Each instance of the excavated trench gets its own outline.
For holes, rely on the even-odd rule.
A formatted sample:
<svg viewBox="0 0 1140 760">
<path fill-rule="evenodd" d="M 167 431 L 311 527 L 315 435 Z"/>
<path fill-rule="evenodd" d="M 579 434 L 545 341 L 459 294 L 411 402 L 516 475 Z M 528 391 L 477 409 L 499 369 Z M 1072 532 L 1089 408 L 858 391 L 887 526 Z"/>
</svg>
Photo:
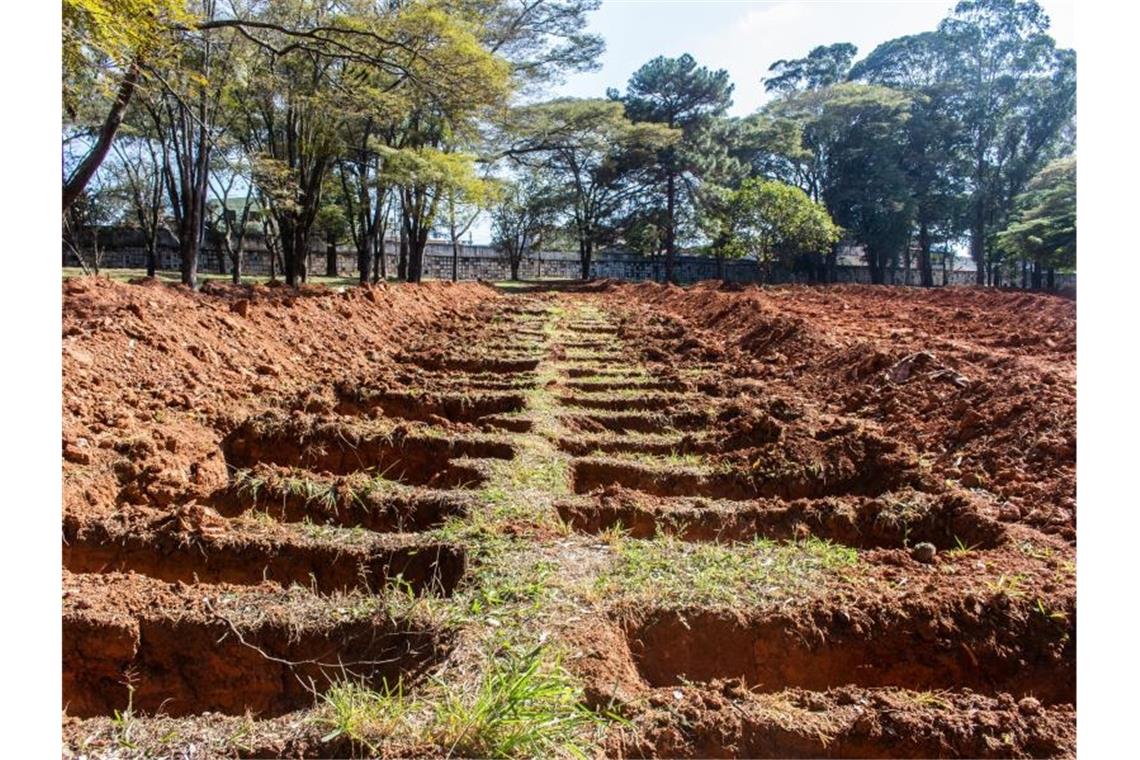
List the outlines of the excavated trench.
<svg viewBox="0 0 1140 760">
<path fill-rule="evenodd" d="M 758 538 L 791 541 L 813 537 L 860 549 L 903 548 L 923 542 L 931 543 L 939 550 L 954 550 L 966 546 L 979 551 L 997 549 L 1008 541 L 1004 525 L 979 514 L 953 497 L 939 497 L 930 507 L 917 514 L 903 517 L 891 513 L 879 499 L 841 497 L 818 500 L 793 500 L 768 499 L 743 502 L 716 501 L 684 498 L 653 500 L 575 497 L 554 502 L 561 519 L 577 531 L 596 534 L 618 528 L 633 538 L 649 539 L 661 534 L 696 542 L 747 542 Z"/>
<path fill-rule="evenodd" d="M 1025 618 L 998 605 L 986 605 L 980 612 L 942 602 L 936 605 L 915 604 L 903 609 L 862 610 L 858 620 L 839 612 L 809 621 L 778 615 L 755 618 L 711 610 L 650 611 L 641 622 L 625 629 L 637 673 L 652 687 L 664 687 L 686 682 L 708 682 L 718 679 L 740 679 L 751 691 L 774 692 L 795 688 L 823 691 L 843 686 L 906 688 L 910 690 L 967 689 L 986 694 L 1007 693 L 1020 697 L 1030 695 L 1045 703 L 1075 703 L 1075 622 L 1070 619 L 1067 643 L 1060 645 L 1055 622 L 1036 615 Z"/>
<path fill-rule="evenodd" d="M 923 490 L 913 473 L 856 441 L 833 470 L 799 467 L 828 445 L 830 431 L 811 437 L 762 441 L 787 457 L 770 469 L 746 470 L 723 444 L 731 420 L 716 415 L 736 395 L 728 381 L 695 383 L 685 371 L 717 372 L 717 366 L 684 361 L 643 366 L 633 357 L 661 350 L 623 351 L 632 334 L 606 321 L 571 318 L 556 325 L 565 338 L 545 347 L 547 309 L 498 308 L 489 324 L 465 326 L 460 351 L 407 350 L 400 367 L 357 388 L 336 387 L 336 416 L 261 414 L 234 428 L 223 440 L 223 454 L 234 481 L 206 497 L 226 529 L 90 522 L 65 526 L 64 567 L 86 576 L 132 573 L 190 588 L 207 600 L 206 613 L 93 611 L 74 601 L 64 616 L 64 702 L 71 717 L 105 716 L 130 706 L 136 715 L 192 716 L 212 712 L 266 718 L 311 708 L 331 682 L 347 678 L 382 691 L 398 679 L 410 688 L 451 653 L 454 633 L 388 610 L 345 620 L 341 592 L 367 599 L 398 578 L 417 594 L 450 596 L 464 579 L 468 556 L 462 545 L 415 535 L 482 507 L 470 489 L 491 484 L 488 459 L 513 460 L 518 450 L 509 436 L 455 431 L 530 433 L 537 427 L 524 413 L 542 375 L 557 422 L 535 415 L 568 471 L 570 496 L 553 500 L 554 511 L 578 534 L 610 532 L 648 541 L 667 534 L 692 542 L 825 539 L 899 566 L 890 591 L 855 604 L 794 598 L 778 605 L 730 611 L 708 607 L 607 606 L 610 653 L 649 699 L 627 703 L 634 720 L 648 705 L 666 704 L 656 728 L 619 747 L 623 756 L 905 756 L 993 754 L 988 743 L 953 743 L 929 729 L 945 724 L 962 735 L 996 726 L 999 700 L 1035 698 L 1047 706 L 1040 716 L 1053 720 L 1075 704 L 1075 605 L 1037 616 L 1013 596 L 944 595 L 945 583 L 929 598 L 904 549 L 925 541 L 945 551 L 1014 554 L 1007 527 L 956 489 Z M 329 608 L 283 622 L 259 599 L 244 605 L 254 616 L 214 614 L 213 599 L 262 591 L 265 580 L 329 603 Z M 922 719 L 875 706 L 875 724 L 851 714 L 867 700 L 862 688 L 892 694 L 931 693 L 951 710 Z M 730 682 L 749 695 L 804 701 L 793 714 L 721 697 Z M 730 711 L 740 734 L 730 743 L 717 723 L 701 721 L 713 708 Z M 1019 735 L 1025 754 L 1048 754 L 1059 745 Z M 242 484 L 238 469 L 260 479 L 256 490 Z M 813 727 L 827 715 L 827 732 Z"/>
<path fill-rule="evenodd" d="M 350 429 L 322 425 L 306 431 L 295 431 L 289 425 L 275 426 L 246 422 L 223 440 L 223 451 L 227 464 L 235 470 L 263 463 L 342 475 L 364 471 L 376 472 L 391 480 L 410 485 L 424 485 L 439 488 L 476 487 L 485 482 L 486 476 L 475 463 L 459 461 L 484 458 L 511 459 L 515 456 L 514 447 L 507 441 L 489 437 L 469 437 L 463 438 L 411 433 L 401 435 L 358 433 Z"/>
<path fill-rule="evenodd" d="M 221 514 L 232 517 L 253 512 L 266 514 L 277 521 L 287 523 L 312 523 L 362 529 L 382 533 L 419 532 L 438 527 L 451 517 L 462 517 L 470 511 L 473 501 L 465 492 L 457 491 L 420 489 L 357 493 L 347 485 L 339 489 L 331 486 L 332 502 L 327 502 L 279 482 L 267 481 L 256 489 L 236 483 L 212 495 L 210 503 Z"/>
<path fill-rule="evenodd" d="M 295 584 L 326 594 L 353 590 L 380 591 L 397 578 L 416 592 L 450 595 L 465 575 L 466 553 L 461 547 L 444 543 L 410 540 L 366 541 L 364 545 L 326 540 L 307 540 L 298 536 L 263 538 L 237 533 L 220 537 L 114 531 L 97 522 L 64 537 L 63 566 L 73 573 L 139 573 L 168 582 L 256 585 L 270 580 L 286 587 Z"/>
<path fill-rule="evenodd" d="M 520 412 L 525 406 L 525 395 L 516 392 L 454 393 L 446 394 L 411 391 L 373 391 L 365 389 L 354 396 L 342 397 L 337 407 L 337 413 L 348 415 L 364 415 L 378 411 L 386 416 L 417 421 L 430 421 L 434 418 L 441 418 L 452 422 L 475 423 L 491 415 Z"/>
<path fill-rule="evenodd" d="M 63 700 L 69 715 L 88 717 L 132 710 L 134 714 L 178 717 L 210 712 L 271 717 L 308 707 L 335 680 L 351 679 L 379 690 L 402 679 L 411 680 L 447 655 L 447 639 L 441 632 L 379 617 L 374 620 L 329 624 L 298 629 L 275 623 L 235 626 L 226 621 L 152 616 L 130 619 L 65 615 L 63 633 Z"/>
<path fill-rule="evenodd" d="M 825 479 L 802 468 L 770 476 L 667 466 L 652 466 L 639 463 L 589 457 L 572 460 L 571 467 L 573 490 L 583 495 L 604 487 L 616 485 L 660 497 L 697 497 L 734 500 L 748 500 L 767 497 L 798 498 L 815 498 L 837 495 L 876 495 L 911 484 L 904 473 L 868 468 L 860 470 L 848 477 Z"/>
</svg>

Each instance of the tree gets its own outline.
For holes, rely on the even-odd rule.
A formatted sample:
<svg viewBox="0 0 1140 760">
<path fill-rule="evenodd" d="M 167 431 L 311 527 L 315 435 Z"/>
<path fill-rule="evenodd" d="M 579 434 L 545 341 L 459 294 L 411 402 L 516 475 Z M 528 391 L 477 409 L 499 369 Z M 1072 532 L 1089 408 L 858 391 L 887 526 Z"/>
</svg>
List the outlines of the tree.
<svg viewBox="0 0 1140 760">
<path fill-rule="evenodd" d="M 594 250 L 612 234 L 611 224 L 628 202 L 644 192 L 653 180 L 657 152 L 679 138 L 679 131 L 654 123 L 634 123 L 625 116 L 623 103 L 610 100 L 557 99 L 549 102 L 516 108 L 507 122 L 507 138 L 510 144 L 505 151 L 516 163 L 548 173 L 552 183 L 564 190 L 571 225 L 578 243 L 582 278 L 588 278 Z"/>
<path fill-rule="evenodd" d="M 662 148 L 657 158 L 665 212 L 664 218 L 665 278 L 674 282 L 674 264 L 680 207 L 691 202 L 701 170 L 706 166 L 705 153 L 696 149 L 701 135 L 715 118 L 722 116 L 730 105 L 733 88 L 726 70 L 711 71 L 704 67 L 698 67 L 692 56 L 685 54 L 677 58 L 658 57 L 645 64 L 632 75 L 627 86 L 627 94 L 621 98 L 615 90 L 608 91 L 609 97 L 625 104 L 627 116 L 635 122 L 655 122 L 680 131 L 680 139 Z"/>
<path fill-rule="evenodd" d="M 961 201 L 965 193 L 966 167 L 961 159 L 964 134 L 950 112 L 946 46 L 946 39 L 935 31 L 893 39 L 883 44 L 851 69 L 850 77 L 914 94 L 906 127 L 906 139 L 902 160 L 913 203 L 918 240 L 920 281 L 925 288 L 934 285 L 931 250 L 934 236 L 941 229 L 944 238 L 962 212 Z"/>
<path fill-rule="evenodd" d="M 154 277 L 157 269 L 157 245 L 159 235 L 163 227 L 164 198 L 164 179 L 154 140 L 146 135 L 133 136 L 127 141 L 122 134 L 113 146 L 114 160 L 104 164 L 104 169 L 110 169 L 112 180 L 122 194 L 132 220 L 144 237 L 147 262 L 147 277 Z"/>
<path fill-rule="evenodd" d="M 235 170 L 225 173 L 217 172 L 211 175 L 211 190 L 216 200 L 207 206 L 208 213 L 207 222 L 212 237 L 221 244 L 224 254 L 222 265 L 224 269 L 224 257 L 229 259 L 231 276 L 233 284 L 240 284 L 242 275 L 242 258 L 253 205 L 254 186 L 248 178 L 242 178 Z M 244 179 L 246 183 L 244 193 L 234 191 L 239 179 Z M 240 205 L 234 202 L 240 197 Z"/>
<path fill-rule="evenodd" d="M 951 89 L 947 103 L 966 134 L 966 153 L 970 166 L 970 250 L 976 266 L 978 285 L 987 282 L 987 235 L 1012 209 L 1013 200 L 1044 159 L 1065 124 L 1069 123 L 1075 104 L 1075 57 L 1071 51 L 1058 51 L 1046 32 L 1049 19 L 1035 0 L 962 0 L 938 28 L 945 41 L 947 81 Z"/>
<path fill-rule="evenodd" d="M 714 245 L 718 255 L 730 258 L 753 257 L 765 272 L 775 260 L 791 266 L 803 258 L 819 258 L 840 238 L 841 230 L 834 224 L 823 206 L 811 200 L 802 189 L 774 180 L 751 178 L 742 183 L 741 187 L 724 198 Z"/>
<path fill-rule="evenodd" d="M 830 89 L 834 97 L 829 99 L 821 120 L 832 125 L 824 129 L 837 136 L 828 153 L 828 183 L 823 199 L 834 218 L 863 249 L 873 283 L 885 283 L 887 267 L 891 265 L 892 277 L 901 253 L 908 249 L 914 205 L 905 165 L 906 126 L 912 99 L 904 93 L 882 87 L 845 84 Z"/>
<path fill-rule="evenodd" d="M 997 245 L 1011 255 L 1033 263 L 1033 287 L 1040 289 L 1042 268 L 1049 273 L 1048 288 L 1054 289 L 1053 273 L 1056 268 L 1076 268 L 1076 158 L 1070 157 L 1051 161 L 1029 181 L 1027 190 L 1015 199 L 1016 211 L 1010 224 L 996 236 Z"/>
<path fill-rule="evenodd" d="M 507 183 L 499 199 L 491 208 L 492 230 L 492 244 L 502 252 L 507 261 L 512 281 L 518 281 L 520 265 L 527 253 L 538 248 L 551 228 L 558 202 L 554 191 L 543 183 L 542 177 L 537 172 L 526 172 L 515 181 Z"/>
<path fill-rule="evenodd" d="M 458 281 L 458 265 L 461 237 L 468 232 L 483 212 L 496 198 L 501 188 L 497 183 L 480 179 L 459 184 L 449 182 L 445 188 L 444 218 L 452 247 L 452 265 L 451 278 L 453 282 Z"/>
<path fill-rule="evenodd" d="M 400 186 L 402 225 L 412 247 L 409 279 L 419 280 L 423 248 L 434 218 L 442 172 L 430 169 L 444 142 L 463 132 L 489 108 L 500 105 L 508 95 L 508 66 L 480 46 L 465 18 L 449 15 L 437 4 L 411 3 L 389 11 L 362 5 L 359 14 L 342 17 L 335 12 L 339 4 L 301 3 L 306 16 L 299 26 L 326 30 L 316 37 L 304 36 L 300 43 L 282 18 L 264 21 L 264 37 L 259 40 L 260 60 L 241 99 L 247 110 L 249 153 L 256 155 L 281 239 L 287 284 L 293 285 L 305 277 L 304 262 L 328 171 L 343 154 L 346 131 L 370 107 L 357 96 L 358 87 L 368 87 L 371 114 L 380 126 L 374 139 L 364 138 L 364 149 L 396 161 L 399 166 L 383 166 L 384 171 L 412 177 L 412 184 Z M 371 197 L 373 181 L 363 175 L 359 179 Z M 422 184 L 429 177 L 438 184 Z"/>
<path fill-rule="evenodd" d="M 92 131 L 94 139 L 87 153 L 65 178 L 62 193 L 62 206 L 64 213 L 84 190 L 108 154 L 136 90 L 148 58 L 162 58 L 161 44 L 166 40 L 165 32 L 170 26 L 188 19 L 181 0 L 64 0 L 62 10 L 63 99 L 65 116 L 72 119 L 78 118 L 83 104 L 92 92 L 114 91 L 114 95 L 103 119 Z"/>
<path fill-rule="evenodd" d="M 454 198 L 458 204 L 467 201 L 478 205 L 491 192 L 485 180 L 477 175 L 474 168 L 475 156 L 466 153 L 442 151 L 431 147 L 420 147 L 383 151 L 383 161 L 400 192 L 403 231 L 408 242 L 408 257 L 406 277 L 409 282 L 418 282 L 422 279 L 423 259 L 428 237 L 438 218 L 442 208 L 446 208 L 449 198 Z"/>
<path fill-rule="evenodd" d="M 849 43 L 838 43 L 827 46 L 819 46 L 810 51 L 806 58 L 787 60 L 782 59 L 773 63 L 768 69 L 774 76 L 763 79 L 766 91 L 786 96 L 805 91 L 814 90 L 840 83 L 846 79 L 848 71 L 857 52 L 857 47 Z"/>
<path fill-rule="evenodd" d="M 587 14 L 601 6 L 601 0 L 467 0 L 471 10 L 478 13 L 472 25 L 481 30 L 480 41 L 488 51 L 510 62 L 512 77 L 520 90 L 528 91 L 555 80 L 566 71 L 588 71 L 597 69 L 605 44 L 600 35 L 586 33 Z"/>
<path fill-rule="evenodd" d="M 159 65 L 150 67 L 151 77 L 161 83 L 161 87 L 148 95 L 143 104 L 149 115 L 155 132 L 160 134 L 167 194 L 175 225 L 172 231 L 179 244 L 182 283 L 196 288 L 199 255 L 207 222 L 207 210 L 213 154 L 226 128 L 223 111 L 237 63 L 237 44 L 235 40 L 219 39 L 211 33 L 193 29 L 182 32 L 167 32 L 178 37 L 171 55 Z M 202 23 L 208 23 L 217 16 L 215 0 L 201 0 Z"/>
<path fill-rule="evenodd" d="M 824 203 L 831 216 L 864 246 L 873 281 L 882 283 L 887 259 L 896 257 L 906 246 L 906 238 L 912 209 L 903 160 L 905 129 L 912 98 L 905 93 L 888 88 L 847 82 L 792 94 L 772 103 L 762 115 L 752 120 L 746 132 L 754 142 L 749 163 L 764 176 L 798 185 L 811 200 Z M 833 249 L 826 264 L 833 269 L 837 252 Z"/>
</svg>

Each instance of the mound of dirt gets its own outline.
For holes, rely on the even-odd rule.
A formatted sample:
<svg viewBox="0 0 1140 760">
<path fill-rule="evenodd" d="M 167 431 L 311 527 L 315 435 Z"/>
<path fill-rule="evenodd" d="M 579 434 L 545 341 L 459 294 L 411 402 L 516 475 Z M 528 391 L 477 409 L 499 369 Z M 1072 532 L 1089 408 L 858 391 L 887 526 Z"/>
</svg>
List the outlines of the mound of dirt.
<svg viewBox="0 0 1140 760">
<path fill-rule="evenodd" d="M 491 287 L 479 284 L 430 283 L 416 286 L 375 286 L 338 291 L 316 286 L 293 290 L 259 285 L 241 286 L 210 284 L 199 293 L 153 281 L 125 284 L 94 278 L 74 278 L 63 282 L 63 453 L 65 511 L 108 511 L 121 501 L 167 506 L 190 490 L 205 494 L 226 484 L 226 469 L 219 443 L 240 421 L 263 409 L 278 407 L 325 411 L 331 403 L 310 397 L 313 383 L 332 385 L 340 378 L 358 378 L 390 368 L 393 354 L 429 335 L 445 334 L 453 324 L 466 325 L 480 305 L 501 298 Z"/>
<path fill-rule="evenodd" d="M 759 406 L 775 395 L 794 405 L 805 402 L 825 412 L 873 422 L 885 435 L 909 445 L 942 476 L 969 488 L 984 488 L 1006 501 L 1008 511 L 1024 522 L 1075 541 L 1075 302 L 1055 296 L 957 288 L 929 290 L 863 286 L 731 288 L 708 282 L 686 289 L 649 283 L 630 285 L 610 283 L 606 290 L 623 314 L 622 336 L 640 346 L 647 361 L 678 355 L 720 357 L 719 396 L 748 392 L 749 404 Z M 771 424 L 735 422 L 738 439 L 756 435 L 755 424 L 771 437 Z"/>
</svg>

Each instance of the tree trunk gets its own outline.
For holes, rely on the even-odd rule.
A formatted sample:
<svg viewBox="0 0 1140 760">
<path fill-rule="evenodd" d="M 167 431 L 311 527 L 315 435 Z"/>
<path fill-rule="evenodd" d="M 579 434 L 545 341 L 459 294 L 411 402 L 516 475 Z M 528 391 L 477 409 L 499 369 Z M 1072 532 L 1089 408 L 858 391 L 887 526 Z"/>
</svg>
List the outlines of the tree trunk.
<svg viewBox="0 0 1140 760">
<path fill-rule="evenodd" d="M 452 269 L 451 278 L 452 282 L 458 282 L 459 240 L 454 235 L 454 231 L 453 229 L 452 242 L 453 251 L 452 262 Z M 513 279 L 517 279 L 516 275 Z M 515 271 L 517 272 L 517 267 Z"/>
<path fill-rule="evenodd" d="M 581 279 L 586 280 L 590 279 L 590 267 L 592 255 L 592 243 L 579 240 L 580 254 Z"/>
<path fill-rule="evenodd" d="M 240 284 L 242 273 L 242 245 L 239 245 L 234 249 L 231 261 L 231 268 L 232 282 L 236 285 Z"/>
<path fill-rule="evenodd" d="M 201 206 L 194 197 L 187 199 L 187 207 L 179 233 L 180 243 L 181 275 L 181 282 L 193 288 L 197 288 L 197 276 L 201 243 Z"/>
<path fill-rule="evenodd" d="M 670 283 L 675 283 L 675 274 L 674 270 L 676 233 L 675 228 L 675 202 L 676 196 L 675 175 L 670 171 L 667 180 L 667 215 L 665 249 L 665 280 Z"/>
<path fill-rule="evenodd" d="M 869 250 L 865 252 L 872 284 L 883 284 L 884 278 L 883 267 L 879 260 L 878 255 Z"/>
<path fill-rule="evenodd" d="M 931 258 L 931 238 L 927 223 L 921 223 L 919 230 L 919 245 L 920 249 L 919 256 L 920 282 L 922 287 L 931 287 L 934 285 Z"/>
<path fill-rule="evenodd" d="M 358 249 L 358 258 L 359 284 L 364 285 L 369 283 L 374 244 L 372 235 L 365 231 L 362 236 L 361 244 Z"/>
<path fill-rule="evenodd" d="M 153 231 L 148 237 L 147 246 L 147 277 L 152 278 L 156 276 L 157 264 L 157 244 L 156 235 Z"/>
<path fill-rule="evenodd" d="M 91 149 L 64 184 L 62 190 L 62 211 L 66 212 L 83 191 L 105 158 L 121 125 L 128 106 L 135 90 L 140 73 L 139 61 L 132 61 L 121 83 L 111 110 L 100 129 L 98 137 Z"/>
<path fill-rule="evenodd" d="M 1042 287 L 1042 265 L 1040 259 L 1034 259 L 1032 267 L 1031 281 L 1033 290 L 1040 290 Z"/>
<path fill-rule="evenodd" d="M 338 277 L 338 271 L 337 252 L 335 242 L 327 242 L 326 255 L 326 277 Z"/>
<path fill-rule="evenodd" d="M 284 274 L 286 285 L 293 288 L 297 282 L 297 258 L 295 252 L 295 241 L 292 234 L 285 235 L 283 228 L 282 241 L 281 243 Z"/>
<path fill-rule="evenodd" d="M 1049 292 L 1053 292 L 1056 290 L 1055 273 L 1055 268 L 1051 266 L 1047 268 L 1046 283 L 1046 287 Z"/>
<path fill-rule="evenodd" d="M 406 233 L 401 222 L 401 227 L 399 235 L 399 248 L 397 266 L 397 278 L 401 281 L 406 281 L 408 272 L 408 242 Z"/>
<path fill-rule="evenodd" d="M 372 272 L 373 283 L 377 283 L 382 279 L 387 280 L 385 231 L 382 229 L 373 237 L 374 260 L 374 264 Z"/>
<path fill-rule="evenodd" d="M 976 267 L 975 279 L 976 285 L 986 286 L 986 264 L 984 235 L 985 231 L 984 210 L 980 198 L 975 204 L 973 224 L 971 230 L 970 253 Z"/>
<path fill-rule="evenodd" d="M 410 280 L 419 284 L 422 280 L 426 247 L 429 230 L 425 228 L 418 231 L 415 238 L 409 241 L 411 246 L 409 253 Z"/>
<path fill-rule="evenodd" d="M 722 282 L 727 282 L 726 274 L 725 261 L 723 253 L 718 253 L 716 257 L 718 277 Z"/>
</svg>

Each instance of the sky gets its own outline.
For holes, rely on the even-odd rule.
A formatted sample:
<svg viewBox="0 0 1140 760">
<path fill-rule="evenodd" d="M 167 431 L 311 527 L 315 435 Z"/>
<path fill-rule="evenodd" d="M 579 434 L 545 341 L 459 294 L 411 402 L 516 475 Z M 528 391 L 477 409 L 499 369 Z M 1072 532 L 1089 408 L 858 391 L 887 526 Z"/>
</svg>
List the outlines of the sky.
<svg viewBox="0 0 1140 760">
<path fill-rule="evenodd" d="M 761 80 L 774 60 L 804 57 L 815 46 L 847 41 L 858 46 L 858 59 L 870 53 L 878 44 L 899 36 L 933 30 L 955 5 L 955 0 L 606 0 L 591 16 L 590 31 L 602 35 L 607 43 L 599 71 L 572 75 L 552 94 L 579 97 L 604 97 L 607 86 L 624 90 L 630 74 L 657 54 L 673 57 L 689 52 L 700 64 L 713 69 L 726 68 L 735 87 L 731 116 L 751 114 L 766 101 Z M 1052 21 L 1051 32 L 1061 47 L 1075 47 L 1074 1 L 1070 0 L 1038 0 Z"/>
</svg>

